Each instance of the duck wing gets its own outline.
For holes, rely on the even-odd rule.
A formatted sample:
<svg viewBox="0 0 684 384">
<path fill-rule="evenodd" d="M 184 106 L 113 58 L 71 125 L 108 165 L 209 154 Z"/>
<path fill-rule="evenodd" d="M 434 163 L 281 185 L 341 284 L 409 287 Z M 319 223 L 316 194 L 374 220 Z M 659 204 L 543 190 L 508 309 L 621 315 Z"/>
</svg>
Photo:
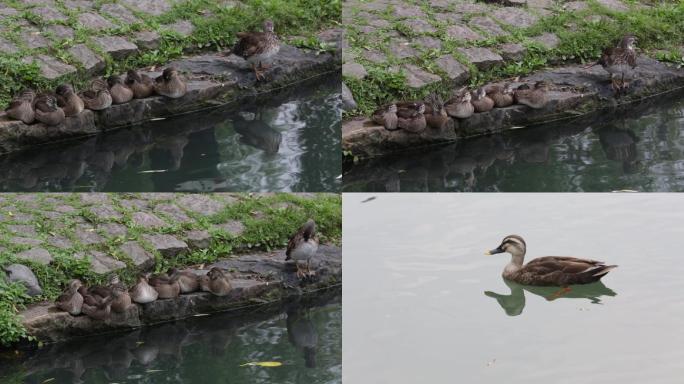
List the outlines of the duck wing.
<svg viewBox="0 0 684 384">
<path fill-rule="evenodd" d="M 615 265 L 607 265 L 603 262 L 594 260 L 569 257 L 548 256 L 535 259 L 526 264 L 521 270 L 521 274 L 532 280 L 540 285 L 559 285 L 584 284 L 600 280 L 604 275 L 617 266 Z"/>
<path fill-rule="evenodd" d="M 244 57 L 249 57 L 264 51 L 267 49 L 268 43 L 267 34 L 263 32 L 242 32 L 237 34 L 240 39 L 232 50 L 234 54 Z"/>
<path fill-rule="evenodd" d="M 290 255 L 293 250 L 304 240 L 304 234 L 302 229 L 300 229 L 289 239 L 287 248 L 286 253 L 286 259 L 284 260 L 289 260 L 291 259 Z"/>
</svg>

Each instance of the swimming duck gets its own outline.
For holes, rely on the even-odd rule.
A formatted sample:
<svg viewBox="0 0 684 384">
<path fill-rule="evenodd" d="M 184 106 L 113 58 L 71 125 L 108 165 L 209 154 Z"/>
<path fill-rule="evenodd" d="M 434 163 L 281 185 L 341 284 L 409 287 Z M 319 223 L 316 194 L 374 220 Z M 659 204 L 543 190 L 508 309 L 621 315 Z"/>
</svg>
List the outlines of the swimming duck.
<svg viewBox="0 0 684 384">
<path fill-rule="evenodd" d="M 113 104 L 121 104 L 126 103 L 133 99 L 133 91 L 124 83 L 124 79 L 120 76 L 110 76 L 107 80 L 108 85 Z"/>
<path fill-rule="evenodd" d="M 101 301 L 92 305 L 90 305 L 84 302 L 82 308 L 82 312 L 89 317 L 98 320 L 107 320 L 111 313 L 111 305 L 113 300 L 113 296 L 108 296 Z"/>
<path fill-rule="evenodd" d="M 396 104 L 390 104 L 382 107 L 373 112 L 372 119 L 376 124 L 382 125 L 388 130 L 393 131 L 398 129 L 397 124 L 398 120 L 397 113 L 397 108 Z"/>
<path fill-rule="evenodd" d="M 153 79 L 148 76 L 144 74 L 140 74 L 136 71 L 131 69 L 127 73 L 125 84 L 133 91 L 134 98 L 139 99 L 145 98 L 149 97 L 153 95 L 155 91 L 155 84 Z"/>
<path fill-rule="evenodd" d="M 618 94 L 628 86 L 628 83 L 625 83 L 625 75 L 632 76 L 636 65 L 637 54 L 635 49 L 635 45 L 638 40 L 634 35 L 626 35 L 621 40 L 617 47 L 604 49 L 598 62 L 606 71 L 610 73 L 611 79 L 611 85 L 614 92 Z M 617 85 L 617 78 L 620 78 L 620 83 Z"/>
<path fill-rule="evenodd" d="M 398 127 L 412 133 L 420 133 L 425 129 L 427 124 L 425 116 L 425 104 L 421 102 L 405 102 L 403 103 L 397 103 L 397 118 L 398 116 L 397 125 Z"/>
<path fill-rule="evenodd" d="M 132 304 L 131 298 L 126 288 L 123 284 L 115 284 L 111 289 L 112 298 L 113 298 L 111 305 L 111 310 L 117 313 L 122 313 L 126 311 L 128 307 Z"/>
<path fill-rule="evenodd" d="M 51 95 L 40 95 L 34 100 L 35 119 L 49 126 L 55 126 L 65 122 L 65 112 L 57 105 L 57 101 L 55 97 Z"/>
<path fill-rule="evenodd" d="M 497 248 L 486 252 L 487 255 L 497 254 L 506 252 L 512 255 L 511 262 L 504 268 L 503 277 L 523 285 L 548 286 L 566 286 L 576 284 L 586 284 L 598 281 L 618 265 L 607 265 L 603 262 L 578 258 L 549 256 L 534 259 L 523 266 L 523 262 L 526 251 L 526 244 L 522 237 L 515 235 L 506 236 Z"/>
<path fill-rule="evenodd" d="M 96 111 L 107 109 L 112 105 L 112 98 L 107 83 L 101 79 L 96 79 L 91 82 L 90 89 L 79 94 L 84 103 L 85 108 Z"/>
<path fill-rule="evenodd" d="M 534 89 L 530 89 L 528 85 L 522 84 L 514 93 L 514 98 L 516 103 L 524 105 L 534 109 L 539 109 L 544 107 L 548 101 L 547 93 L 549 84 L 544 81 L 539 81 L 535 83 Z"/>
<path fill-rule="evenodd" d="M 26 124 L 30 124 L 34 122 L 35 118 L 35 113 L 33 105 L 36 94 L 33 90 L 23 90 L 19 95 L 12 100 L 6 111 L 7 116 L 13 119 L 22 121 Z"/>
<path fill-rule="evenodd" d="M 429 96 L 428 101 L 428 105 L 430 106 L 430 110 L 425 112 L 425 117 L 427 125 L 435 129 L 441 130 L 444 129 L 452 129 L 454 125 L 454 121 L 450 118 L 444 108 L 444 104 L 442 99 L 438 95 L 434 94 Z"/>
<path fill-rule="evenodd" d="M 484 87 L 479 87 L 476 92 L 472 92 L 472 97 L 471 104 L 473 105 L 475 112 L 486 112 L 491 110 L 494 106 L 494 101 L 486 95 L 486 91 Z"/>
<path fill-rule="evenodd" d="M 187 85 L 176 68 L 172 67 L 164 68 L 163 74 L 155 79 L 155 90 L 157 94 L 172 98 L 179 98 L 183 96 L 187 93 Z"/>
<path fill-rule="evenodd" d="M 188 293 L 197 291 L 199 289 L 199 285 L 198 276 L 194 273 L 190 271 L 181 271 L 175 268 L 170 268 L 167 272 L 168 276 L 172 277 L 177 275 L 180 288 L 180 293 Z"/>
<path fill-rule="evenodd" d="M 150 284 L 149 286 L 147 278 L 144 274 L 138 276 L 137 283 L 133 286 L 129 292 L 132 300 L 137 303 L 144 304 L 152 302 L 158 299 L 158 293 Z"/>
<path fill-rule="evenodd" d="M 219 296 L 227 296 L 232 289 L 232 286 L 227 276 L 223 272 L 222 270 L 214 266 L 207 274 L 208 280 L 205 280 L 206 291 L 210 292 L 214 295 Z"/>
<path fill-rule="evenodd" d="M 306 223 L 299 228 L 296 233 L 291 236 L 288 242 L 288 246 L 286 252 L 286 260 L 294 260 L 297 270 L 297 275 L 300 279 L 306 276 L 311 276 L 315 274 L 314 272 L 310 271 L 310 264 L 311 260 L 316 254 L 318 247 L 318 240 L 316 236 L 316 226 L 313 219 L 309 219 Z M 300 268 L 300 262 L 306 262 L 306 272 L 303 272 Z"/>
<path fill-rule="evenodd" d="M 73 116 L 77 115 L 83 111 L 84 107 L 84 103 L 82 99 L 75 93 L 71 85 L 65 84 L 60 84 L 56 89 L 57 105 L 63 109 L 65 116 Z"/>
<path fill-rule="evenodd" d="M 494 101 L 494 106 L 499 108 L 507 107 L 513 104 L 514 100 L 513 94 L 514 90 L 512 84 L 508 83 L 503 86 L 499 85 L 494 85 L 490 86 L 487 90 L 487 96 Z"/>
<path fill-rule="evenodd" d="M 467 89 L 463 88 L 462 89 L 455 91 L 454 94 L 450 100 L 448 100 L 444 107 L 448 115 L 452 117 L 464 119 L 469 118 L 474 113 L 475 109 L 471 102 L 472 97 L 470 92 Z"/>
<path fill-rule="evenodd" d="M 169 277 L 169 276 L 165 274 L 161 274 L 159 275 L 153 276 L 149 279 L 149 283 L 158 293 L 158 298 L 160 299 L 177 298 L 180 293 L 180 285 L 178 282 L 179 275 Z"/>
<path fill-rule="evenodd" d="M 274 26 L 272 20 L 265 20 L 263 26 L 263 32 L 241 32 L 237 34 L 239 40 L 232 50 L 232 52 L 248 61 L 251 65 L 258 82 L 264 79 L 263 71 L 268 68 L 263 64 L 278 53 L 280 49 L 280 43 L 278 38 L 274 31 Z"/>
<path fill-rule="evenodd" d="M 80 280 L 75 279 L 70 282 L 68 287 L 57 299 L 55 303 L 58 308 L 74 316 L 80 315 L 82 309 L 83 301 L 83 297 L 78 291 L 82 284 Z"/>
</svg>

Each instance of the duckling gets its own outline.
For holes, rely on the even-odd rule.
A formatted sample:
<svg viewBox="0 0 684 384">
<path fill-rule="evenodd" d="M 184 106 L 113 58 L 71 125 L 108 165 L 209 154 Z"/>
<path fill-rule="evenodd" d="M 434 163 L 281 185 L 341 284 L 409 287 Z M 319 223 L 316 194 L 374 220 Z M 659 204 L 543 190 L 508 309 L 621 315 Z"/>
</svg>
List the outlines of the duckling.
<svg viewBox="0 0 684 384">
<path fill-rule="evenodd" d="M 49 126 L 55 126 L 65 122 L 65 114 L 63 110 L 58 107 L 56 98 L 51 95 L 40 95 L 34 100 L 35 119 Z"/>
<path fill-rule="evenodd" d="M 522 84 L 515 92 L 514 95 L 516 103 L 524 105 L 534 109 L 539 109 L 544 107 L 548 101 L 547 93 L 548 89 L 548 84 L 544 81 L 537 81 L 533 90 L 529 88 L 526 84 L 524 88 Z"/>
<path fill-rule="evenodd" d="M 13 119 L 22 121 L 26 124 L 30 124 L 34 122 L 35 118 L 35 112 L 33 107 L 35 96 L 36 96 L 34 91 L 29 89 L 30 90 L 24 90 L 16 97 L 12 100 L 6 111 L 7 116 Z"/>
<path fill-rule="evenodd" d="M 475 111 L 479 113 L 484 112 L 490 111 L 494 106 L 494 101 L 486 95 L 486 91 L 484 87 L 481 87 L 477 89 L 477 91 L 472 93 L 472 98 L 471 103 L 474 107 Z"/>
<path fill-rule="evenodd" d="M 263 71 L 268 68 L 262 63 L 270 59 L 278 53 L 280 49 L 280 43 L 278 37 L 274 32 L 274 23 L 270 20 L 265 20 L 263 26 L 263 32 L 249 32 L 247 33 L 241 32 L 237 34 L 239 40 L 233 48 L 232 52 L 248 61 L 251 65 L 257 81 L 260 81 L 264 79 Z"/>
<path fill-rule="evenodd" d="M 149 97 L 153 95 L 155 91 L 154 80 L 148 76 L 144 74 L 140 74 L 134 70 L 128 70 L 125 83 L 133 92 L 134 98 L 139 99 L 145 98 Z"/>
<path fill-rule="evenodd" d="M 123 78 L 119 76 L 110 76 L 107 80 L 108 85 L 113 104 L 121 104 L 126 103 L 133 99 L 133 91 L 125 85 Z"/>
<path fill-rule="evenodd" d="M 180 293 L 180 285 L 178 282 L 178 276 L 174 276 L 170 277 L 165 274 L 159 274 L 161 275 L 154 276 L 149 279 L 149 283 L 158 293 L 158 298 L 161 299 L 177 298 Z"/>
<path fill-rule="evenodd" d="M 75 93 L 71 85 L 66 84 L 62 84 L 57 87 L 55 92 L 57 96 L 57 102 L 58 106 L 62 108 L 64 112 L 65 116 L 73 116 L 77 115 L 83 111 L 84 107 L 84 103 L 82 99 Z"/>
<path fill-rule="evenodd" d="M 497 85 L 490 86 L 487 92 L 487 96 L 494 101 L 495 107 L 500 108 L 507 107 L 513 104 L 514 100 L 513 94 L 514 90 L 512 84 L 506 82 L 505 86 Z"/>
<path fill-rule="evenodd" d="M 466 89 L 465 88 L 456 91 L 450 100 L 448 100 L 444 107 L 448 115 L 452 117 L 464 119 L 469 118 L 475 111 L 474 107 L 471 103 L 471 93 Z"/>
<path fill-rule="evenodd" d="M 210 280 L 209 276 L 205 275 L 203 275 L 198 278 L 198 282 L 200 287 L 200 290 L 206 292 L 210 292 L 210 289 L 209 284 Z"/>
<path fill-rule="evenodd" d="M 110 317 L 111 311 L 111 305 L 114 298 L 111 296 L 109 296 L 94 305 L 90 305 L 84 302 L 82 308 L 82 312 L 89 317 L 98 320 L 106 320 Z"/>
<path fill-rule="evenodd" d="M 164 70 L 161 76 L 157 77 L 155 80 L 155 91 L 159 94 L 171 98 L 179 98 L 183 96 L 187 93 L 187 85 L 176 68 L 171 67 L 164 69 Z"/>
<path fill-rule="evenodd" d="M 117 313 L 122 313 L 126 311 L 128 307 L 132 304 L 131 298 L 125 286 L 121 284 L 115 284 L 111 289 L 112 297 L 111 310 Z"/>
<path fill-rule="evenodd" d="M 57 298 L 56 303 L 57 308 L 69 313 L 73 316 L 78 316 L 81 312 L 84 299 L 82 295 L 78 291 L 82 286 L 81 280 L 75 279 L 70 282 L 70 283 L 67 289 Z"/>
<path fill-rule="evenodd" d="M 227 276 L 223 272 L 222 270 L 214 266 L 207 274 L 208 282 L 205 283 L 208 291 L 217 296 L 227 296 L 232 289 L 232 286 Z"/>
<path fill-rule="evenodd" d="M 416 133 L 422 132 L 426 127 L 427 123 L 424 115 L 425 109 L 425 103 L 415 103 L 411 102 L 409 103 L 405 103 L 397 104 L 397 118 L 398 116 L 397 126 L 409 132 Z"/>
<path fill-rule="evenodd" d="M 390 105 L 382 107 L 373 112 L 372 119 L 375 123 L 382 125 L 389 131 L 393 131 L 398 129 L 397 124 L 398 120 L 397 113 L 397 108 L 396 104 L 390 104 Z"/>
<path fill-rule="evenodd" d="M 107 83 L 101 79 L 97 79 L 91 82 L 90 89 L 83 92 L 79 95 L 83 101 L 85 108 L 96 111 L 103 110 L 109 108 L 112 103 L 112 98 Z"/>
<path fill-rule="evenodd" d="M 505 268 L 503 272 L 503 278 L 525 285 L 546 286 L 559 286 L 563 287 L 575 284 L 586 284 L 598 281 L 618 265 L 607 265 L 603 262 L 572 257 L 564 257 L 550 256 L 534 259 L 523 266 L 524 257 L 526 252 L 526 244 L 522 237 L 515 235 L 509 235 L 504 238 L 498 247 L 485 253 L 487 255 L 502 253 L 509 253 L 512 257 L 511 261 Z"/>
<path fill-rule="evenodd" d="M 131 289 L 129 293 L 133 302 L 144 304 L 149 303 L 155 301 L 158 297 L 158 293 L 152 286 L 148 284 L 148 280 L 146 275 L 143 274 L 138 276 L 137 282 Z"/>
<path fill-rule="evenodd" d="M 426 111 L 425 116 L 427 125 L 435 129 L 440 129 L 438 130 L 453 128 L 454 122 L 448 115 L 444 107 L 442 99 L 437 95 L 432 94 L 429 98 L 428 102 L 431 108 L 429 112 Z"/>
<path fill-rule="evenodd" d="M 199 285 L 198 276 L 194 273 L 190 271 L 180 271 L 175 268 L 170 268 L 167 272 L 169 276 L 178 276 L 178 281 L 180 288 L 181 293 L 188 293 L 197 291 L 199 289 Z"/>
<path fill-rule="evenodd" d="M 310 261 L 315 255 L 318 249 L 318 240 L 316 234 L 316 225 L 314 219 L 309 219 L 305 224 L 300 227 L 296 233 L 291 236 L 288 242 L 288 246 L 286 252 L 286 260 L 294 260 L 297 270 L 297 275 L 300 279 L 306 276 L 314 275 L 314 273 L 310 271 Z M 305 272 L 300 269 L 300 262 L 303 262 L 306 261 L 307 268 Z"/>
</svg>

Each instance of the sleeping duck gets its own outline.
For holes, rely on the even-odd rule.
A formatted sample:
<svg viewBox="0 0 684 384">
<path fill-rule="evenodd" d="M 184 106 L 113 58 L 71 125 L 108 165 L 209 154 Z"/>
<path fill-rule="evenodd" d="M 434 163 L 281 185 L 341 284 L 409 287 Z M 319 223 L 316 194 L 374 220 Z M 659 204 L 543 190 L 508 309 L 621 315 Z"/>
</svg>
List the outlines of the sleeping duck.
<svg viewBox="0 0 684 384">
<path fill-rule="evenodd" d="M 208 291 L 217 296 L 225 296 L 229 294 L 232 289 L 232 286 L 228 277 L 222 270 L 214 266 L 207 274 L 208 280 L 204 281 L 205 286 L 204 290 Z"/>
<path fill-rule="evenodd" d="M 146 275 L 142 274 L 138 276 L 137 283 L 130 289 L 129 293 L 133 302 L 144 304 L 149 303 L 155 301 L 158 297 L 158 293 L 152 286 L 148 284 L 148 280 Z"/>
<path fill-rule="evenodd" d="M 388 131 L 393 131 L 398 129 L 397 124 L 398 120 L 397 113 L 397 108 L 396 104 L 391 104 L 382 107 L 373 112 L 372 116 L 372 120 L 376 123 L 385 127 Z"/>
<path fill-rule="evenodd" d="M 503 86 L 501 85 L 493 85 L 487 88 L 487 96 L 494 101 L 494 106 L 498 108 L 502 108 L 507 107 L 513 104 L 514 100 L 513 93 L 515 92 L 511 83 L 508 83 Z"/>
<path fill-rule="evenodd" d="M 465 119 L 470 117 L 474 113 L 475 109 L 471 102 L 472 97 L 470 92 L 465 88 L 463 88 L 455 91 L 451 99 L 446 102 L 444 107 L 448 115 L 455 118 Z"/>
<path fill-rule="evenodd" d="M 13 119 L 22 121 L 26 124 L 30 124 L 34 122 L 35 118 L 35 112 L 33 106 L 36 95 L 34 91 L 29 89 L 23 91 L 16 97 L 12 100 L 8 108 L 5 110 L 8 117 Z"/>
<path fill-rule="evenodd" d="M 537 258 L 523 265 L 524 258 L 526 251 L 526 244 L 522 237 L 515 235 L 509 235 L 503 239 L 498 247 L 485 253 L 487 255 L 502 253 L 509 253 L 513 257 L 502 273 L 504 278 L 524 285 L 545 286 L 557 286 L 564 287 L 570 285 L 592 283 L 598 281 L 618 265 L 607 265 L 603 262 L 572 257 L 549 256 Z"/>
<path fill-rule="evenodd" d="M 426 109 L 425 116 L 427 125 L 438 130 L 453 129 L 454 123 L 445 110 L 443 101 L 439 95 L 433 94 L 428 97 L 427 102 L 430 107 L 429 111 Z"/>
<path fill-rule="evenodd" d="M 126 103 L 133 99 L 134 94 L 132 90 L 124 83 L 124 79 L 119 76 L 111 76 L 107 79 L 113 104 L 121 104 Z"/>
<path fill-rule="evenodd" d="M 479 87 L 476 92 L 472 92 L 472 97 L 471 104 L 473 105 L 475 112 L 479 112 L 478 113 L 490 111 L 494 107 L 495 103 L 492 99 L 488 97 L 486 91 L 484 87 Z"/>
<path fill-rule="evenodd" d="M 139 99 L 145 98 L 149 97 L 153 95 L 155 91 L 154 80 L 148 76 L 144 74 L 140 74 L 134 70 L 128 70 L 126 79 L 125 83 L 133 92 L 134 98 Z"/>
<path fill-rule="evenodd" d="M 107 83 L 101 79 L 94 79 L 90 85 L 90 89 L 83 92 L 79 95 L 83 101 L 85 108 L 96 111 L 107 109 L 112 105 L 112 98 Z"/>
<path fill-rule="evenodd" d="M 179 98 L 183 96 L 187 93 L 187 85 L 176 68 L 172 67 L 164 68 L 163 74 L 155 79 L 155 90 L 157 94 L 172 98 Z"/>
<path fill-rule="evenodd" d="M 84 107 L 84 103 L 82 99 L 75 93 L 71 85 L 65 84 L 60 84 L 56 89 L 57 105 L 63 109 L 65 116 L 73 116 L 77 115 L 83 111 Z"/>
<path fill-rule="evenodd" d="M 84 299 L 82 295 L 78 291 L 82 284 L 80 280 L 76 279 L 70 282 L 69 286 L 57 299 L 55 305 L 60 309 L 74 316 L 78 316 L 81 312 Z"/>
<path fill-rule="evenodd" d="M 168 275 L 164 274 L 161 274 L 153 276 L 149 279 L 149 284 L 157 291 L 159 299 L 177 298 L 180 293 L 180 285 L 178 282 L 179 276 L 177 275 L 169 277 Z"/>
<path fill-rule="evenodd" d="M 427 124 L 426 119 L 424 114 L 425 110 L 425 104 L 421 102 L 403 102 L 401 103 L 397 103 L 397 126 L 406 131 L 414 133 L 419 133 L 426 129 Z"/>
<path fill-rule="evenodd" d="M 177 276 L 180 287 L 180 293 L 188 293 L 197 291 L 199 288 L 199 283 L 198 276 L 194 273 L 190 271 L 184 270 L 179 270 L 176 268 L 170 268 L 167 272 L 168 276 L 172 277 Z"/>
<path fill-rule="evenodd" d="M 526 105 L 531 108 L 536 109 L 540 109 L 547 105 L 548 99 L 547 93 L 549 88 L 548 82 L 543 81 L 539 81 L 535 83 L 534 89 L 531 89 L 525 84 L 518 87 L 514 94 L 515 101 L 519 104 Z"/>
<path fill-rule="evenodd" d="M 36 120 L 50 126 L 55 126 L 65 122 L 65 113 L 57 104 L 56 98 L 52 95 L 40 95 L 34 100 L 35 118 Z"/>
</svg>

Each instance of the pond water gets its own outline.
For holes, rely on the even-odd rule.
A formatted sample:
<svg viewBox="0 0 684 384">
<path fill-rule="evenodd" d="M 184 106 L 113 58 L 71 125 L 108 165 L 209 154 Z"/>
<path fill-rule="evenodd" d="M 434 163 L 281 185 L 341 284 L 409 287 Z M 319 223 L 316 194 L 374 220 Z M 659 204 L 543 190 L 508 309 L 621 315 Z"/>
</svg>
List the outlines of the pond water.
<svg viewBox="0 0 684 384">
<path fill-rule="evenodd" d="M 444 146 L 425 148 L 415 152 L 392 155 L 351 166 L 345 166 L 343 191 L 359 191 L 416 192 L 420 191 L 563 192 L 632 190 L 641 191 L 684 191 L 684 99 L 681 95 L 671 94 L 637 105 L 628 105 L 622 109 L 592 114 L 576 120 L 546 124 L 489 136 L 479 137 Z"/>
<path fill-rule="evenodd" d="M 684 311 L 681 244 L 684 235 L 684 194 L 377 194 L 343 194 L 344 277 L 343 300 L 344 312 L 344 342 L 343 361 L 345 382 L 389 384 L 418 383 L 494 383 L 511 382 L 532 384 L 565 383 L 679 383 L 684 366 Z M 571 287 L 566 293 L 555 287 L 542 289 L 506 283 L 500 275 L 511 257 L 507 254 L 485 256 L 483 251 L 497 247 L 504 235 L 519 234 L 527 240 L 527 261 L 540 256 L 559 255 L 590 258 L 620 265 L 597 284 Z"/>
<path fill-rule="evenodd" d="M 199 383 L 274 383 L 293 384 L 306 383 L 341 384 L 341 307 L 339 296 L 325 304 L 309 308 L 292 304 L 283 315 L 254 314 L 247 319 L 227 313 L 195 318 L 156 326 L 126 334 L 86 338 L 78 341 L 47 346 L 21 360 L 12 362 L 0 361 L 0 382 L 7 383 Z M 282 362 L 280 367 L 241 366 L 247 362 Z"/>
<path fill-rule="evenodd" d="M 336 192 L 340 189 L 341 157 L 340 153 L 341 101 L 338 74 L 297 85 L 293 89 L 271 96 L 260 96 L 259 101 L 243 101 L 238 113 L 233 105 L 118 130 L 87 139 L 37 148 L 14 155 L 0 157 L 0 191 L 97 191 L 118 192 L 188 191 L 202 192 L 225 191 L 273 192 L 278 191 Z"/>
</svg>

